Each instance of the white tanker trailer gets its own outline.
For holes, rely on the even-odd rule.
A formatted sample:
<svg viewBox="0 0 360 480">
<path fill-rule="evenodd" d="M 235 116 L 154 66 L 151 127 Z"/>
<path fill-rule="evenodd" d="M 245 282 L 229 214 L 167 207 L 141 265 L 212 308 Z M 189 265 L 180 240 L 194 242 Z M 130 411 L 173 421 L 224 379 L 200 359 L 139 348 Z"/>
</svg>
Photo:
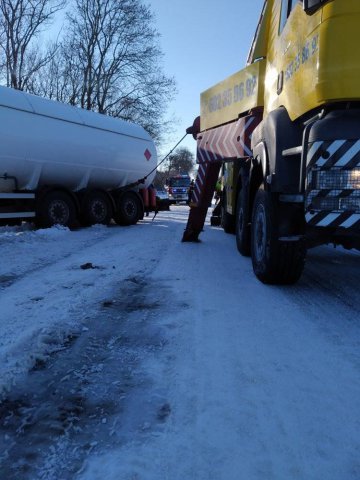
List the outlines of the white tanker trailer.
<svg viewBox="0 0 360 480">
<path fill-rule="evenodd" d="M 119 224 L 128 225 L 136 223 L 143 215 L 144 210 L 138 182 L 154 170 L 140 187 L 147 187 L 153 180 L 157 163 L 156 149 L 150 135 L 138 125 L 0 86 L 0 223 L 34 218 L 38 225 L 46 227 L 56 224 L 72 226 L 79 222 L 83 224 L 109 223 L 112 218 Z"/>
</svg>

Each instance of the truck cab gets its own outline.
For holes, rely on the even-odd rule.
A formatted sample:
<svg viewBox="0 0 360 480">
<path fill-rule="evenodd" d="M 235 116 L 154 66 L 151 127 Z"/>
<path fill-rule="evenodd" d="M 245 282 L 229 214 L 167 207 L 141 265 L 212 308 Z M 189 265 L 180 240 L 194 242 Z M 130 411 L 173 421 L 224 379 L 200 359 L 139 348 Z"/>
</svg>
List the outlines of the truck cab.
<svg viewBox="0 0 360 480">
<path fill-rule="evenodd" d="M 179 203 L 188 201 L 188 192 L 190 185 L 191 180 L 189 174 L 180 174 L 172 176 L 168 179 L 168 190 L 169 198 L 172 203 Z"/>
<path fill-rule="evenodd" d="M 264 116 L 280 107 L 284 107 L 288 113 L 291 120 L 295 120 L 323 106 L 341 102 L 356 101 L 360 98 L 360 88 L 358 80 L 360 69 L 360 54 L 355 47 L 357 43 L 357 33 L 360 17 L 360 3 L 356 0 L 303 1 L 299 0 L 268 0 L 265 4 L 262 18 L 259 28 L 259 33 L 255 38 L 248 60 L 248 65 L 264 58 L 267 62 L 264 80 Z"/>
</svg>

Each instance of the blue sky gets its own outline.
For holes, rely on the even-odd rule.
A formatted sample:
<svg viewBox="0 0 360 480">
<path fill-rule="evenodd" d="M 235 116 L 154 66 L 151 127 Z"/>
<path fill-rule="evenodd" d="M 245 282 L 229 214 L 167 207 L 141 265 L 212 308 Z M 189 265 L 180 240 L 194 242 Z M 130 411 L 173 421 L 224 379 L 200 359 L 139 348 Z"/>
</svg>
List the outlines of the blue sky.
<svg viewBox="0 0 360 480">
<path fill-rule="evenodd" d="M 163 147 L 160 156 L 166 154 L 184 134 L 187 127 L 191 125 L 195 117 L 199 115 L 200 107 L 200 93 L 220 81 L 244 67 L 262 8 L 264 0 L 142 0 L 149 5 L 155 17 L 155 26 L 160 35 L 160 45 L 164 54 L 163 65 L 166 74 L 175 78 L 178 92 L 168 111 L 168 116 L 179 120 L 174 128 L 174 132 Z M 196 144 L 192 137 L 188 136 L 182 144 L 195 153 L 196 149 Z M 52 30 L 53 34 L 59 30 L 64 16 L 60 14 Z"/>
<path fill-rule="evenodd" d="M 164 55 L 164 69 L 167 75 L 174 76 L 176 80 L 178 93 L 174 102 L 170 106 L 168 115 L 177 117 L 179 121 L 174 133 L 166 145 L 163 153 L 173 146 L 182 136 L 199 113 L 200 93 L 228 76 L 244 67 L 250 46 L 262 8 L 263 0 L 169 0 L 146 0 L 155 16 L 157 30 L 161 33 L 160 42 Z M 187 147 L 195 153 L 196 148 L 195 141 L 189 135 L 182 145 Z"/>
</svg>

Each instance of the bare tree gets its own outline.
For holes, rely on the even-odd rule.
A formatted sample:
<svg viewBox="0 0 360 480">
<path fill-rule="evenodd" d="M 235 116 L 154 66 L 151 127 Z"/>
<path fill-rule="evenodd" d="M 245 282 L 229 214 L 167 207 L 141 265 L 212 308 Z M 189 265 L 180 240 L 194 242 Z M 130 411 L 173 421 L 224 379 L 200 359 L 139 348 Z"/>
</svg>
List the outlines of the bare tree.
<svg viewBox="0 0 360 480">
<path fill-rule="evenodd" d="M 65 49 L 63 43 L 60 43 L 51 58 L 42 69 L 35 73 L 28 85 L 28 90 L 32 93 L 54 100 L 73 105 L 78 105 L 78 99 L 80 95 L 82 78 L 80 70 L 75 58 L 72 56 L 71 52 Z"/>
<path fill-rule="evenodd" d="M 182 147 L 177 149 L 174 153 L 170 155 L 167 161 L 167 168 L 169 174 L 182 173 L 186 174 L 191 172 L 195 166 L 194 156 L 192 152 L 186 147 Z"/>
<path fill-rule="evenodd" d="M 162 54 L 158 45 L 158 34 L 152 26 L 153 18 L 150 9 L 139 0 L 74 0 L 73 9 L 67 15 L 67 26 L 59 54 L 47 67 L 48 74 L 45 80 L 43 74 L 36 82 L 37 92 L 47 96 L 57 95 L 57 99 L 84 108 L 139 123 L 156 138 L 161 135 L 163 123 L 163 117 L 167 104 L 175 92 L 174 81 L 163 74 L 160 65 Z"/>
<path fill-rule="evenodd" d="M 66 0 L 0 0 L 0 38 L 1 60 L 0 64 L 2 76 L 6 85 L 21 90 L 26 89 L 32 80 L 35 73 L 45 66 L 54 56 L 57 48 L 54 44 L 44 52 L 35 41 L 44 28 L 52 21 L 56 13 L 65 6 Z"/>
<path fill-rule="evenodd" d="M 168 177 L 168 173 L 164 171 L 159 170 L 158 169 L 154 178 L 153 183 L 154 187 L 158 190 L 161 190 L 165 188 L 166 181 Z"/>
</svg>

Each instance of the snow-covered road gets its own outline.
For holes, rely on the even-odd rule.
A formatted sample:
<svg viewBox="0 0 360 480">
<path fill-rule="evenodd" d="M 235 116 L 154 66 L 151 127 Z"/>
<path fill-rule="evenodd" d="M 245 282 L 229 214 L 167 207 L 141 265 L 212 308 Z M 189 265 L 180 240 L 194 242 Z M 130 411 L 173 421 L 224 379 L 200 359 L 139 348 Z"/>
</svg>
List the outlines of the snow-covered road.
<svg viewBox="0 0 360 480">
<path fill-rule="evenodd" d="M 260 284 L 252 273 L 251 261 L 237 254 L 234 237 L 207 225 L 200 244 L 180 244 L 188 213 L 188 208 L 181 205 L 132 227 L 95 227 L 72 232 L 59 228 L 34 231 L 21 228 L 1 228 L 0 321 L 0 480 L 185 480 L 293 480 L 358 480 L 360 476 L 360 301 L 360 254 L 324 246 L 310 251 L 302 280 L 294 287 L 273 287 Z"/>
</svg>

